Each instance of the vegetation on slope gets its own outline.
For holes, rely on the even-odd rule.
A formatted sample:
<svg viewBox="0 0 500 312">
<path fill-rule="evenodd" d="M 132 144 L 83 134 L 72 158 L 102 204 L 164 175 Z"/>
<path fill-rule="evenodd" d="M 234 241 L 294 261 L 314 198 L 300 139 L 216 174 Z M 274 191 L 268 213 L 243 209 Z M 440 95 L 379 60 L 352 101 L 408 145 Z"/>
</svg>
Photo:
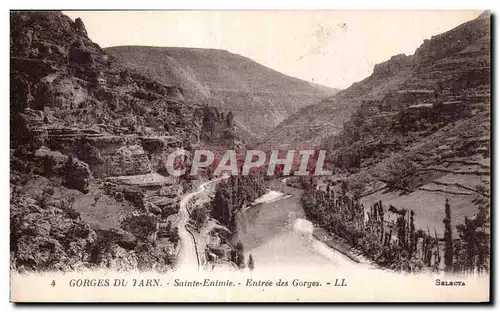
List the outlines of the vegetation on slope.
<svg viewBox="0 0 500 312">
<path fill-rule="evenodd" d="M 427 232 L 415 226 L 415 221 L 418 217 L 413 210 L 399 209 L 391 205 L 385 205 L 380 201 L 373 204 L 367 212 L 357 199 L 347 196 L 344 190 L 340 192 L 335 192 L 329 183 L 325 191 L 312 188 L 306 189 L 301 198 L 301 203 L 308 219 L 344 240 L 353 248 L 357 250 L 380 266 L 399 271 L 418 272 L 424 270 L 470 273 L 483 273 L 489 271 L 490 242 L 489 219 L 489 202 L 488 193 L 475 199 L 478 211 L 474 217 L 465 219 L 464 223 L 455 225 L 459 236 L 452 240 L 451 217 L 452 209 L 447 200 L 444 206 L 446 215 L 443 221 L 446 225 L 443 239 L 440 233 L 430 233 L 427 226 Z"/>
</svg>

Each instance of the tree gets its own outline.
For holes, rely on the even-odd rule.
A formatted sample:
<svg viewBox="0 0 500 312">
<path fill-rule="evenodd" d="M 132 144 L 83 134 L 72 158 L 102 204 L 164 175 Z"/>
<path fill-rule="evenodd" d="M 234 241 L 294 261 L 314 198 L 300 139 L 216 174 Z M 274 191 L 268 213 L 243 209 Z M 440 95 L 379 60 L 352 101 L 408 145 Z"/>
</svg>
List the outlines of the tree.
<svg viewBox="0 0 500 312">
<path fill-rule="evenodd" d="M 463 242 L 464 253 L 458 252 L 456 253 L 461 255 L 465 258 L 458 261 L 463 263 L 463 267 L 459 269 L 464 272 L 468 272 L 472 273 L 474 270 L 475 246 L 474 232 L 475 232 L 472 220 L 465 216 L 463 224 L 457 225 L 457 230 L 459 237 Z"/>
<path fill-rule="evenodd" d="M 445 217 L 443 220 L 443 222 L 445 226 L 444 238 L 445 244 L 445 256 L 444 254 L 445 260 L 445 270 L 448 272 L 452 271 L 453 265 L 453 243 L 452 239 L 451 216 L 451 212 L 450 205 L 448 199 L 446 199 L 445 208 Z"/>
<path fill-rule="evenodd" d="M 217 184 L 214 198 L 212 201 L 212 216 L 223 224 L 229 226 L 230 230 L 234 230 L 235 214 L 237 212 L 246 205 L 251 203 L 257 198 L 261 196 L 265 193 L 265 185 L 262 175 L 252 173 L 247 176 L 232 176 L 228 179 Z"/>
<path fill-rule="evenodd" d="M 172 228 L 169 233 L 169 241 L 175 244 L 180 240 L 180 237 L 178 233 L 178 229 L 176 228 Z"/>
<path fill-rule="evenodd" d="M 439 240 L 438 238 L 436 229 L 434 227 L 435 239 L 435 244 L 436 248 L 434 262 L 434 270 L 437 271 L 439 270 L 441 261 L 441 256 L 439 248 Z"/>
<path fill-rule="evenodd" d="M 227 126 L 232 127 L 233 125 L 233 121 L 234 117 L 232 112 L 230 111 L 229 111 L 226 116 L 226 122 Z"/>
<path fill-rule="evenodd" d="M 491 238 L 490 237 L 490 203 L 489 190 L 482 186 L 477 188 L 482 192 L 478 192 L 478 196 L 474 201 L 478 209 L 478 213 L 472 218 L 465 217 L 463 224 L 457 225 L 458 236 L 460 241 L 454 243 L 455 264 L 454 269 L 461 272 L 475 273 L 473 272 L 481 273 L 489 271 L 490 245 Z"/>
<path fill-rule="evenodd" d="M 476 248 L 477 252 L 476 267 L 479 274 L 485 271 L 489 271 L 490 243 L 490 202 L 489 191 L 487 196 L 482 198 L 478 204 L 478 209 L 479 211 L 475 218 L 476 232 Z"/>
<path fill-rule="evenodd" d="M 403 215 L 398 216 L 396 224 L 397 226 L 398 232 L 398 236 L 399 246 L 404 249 L 408 248 L 407 247 L 406 234 L 407 229 L 406 228 L 405 214 Z"/>
<path fill-rule="evenodd" d="M 232 261 L 241 269 L 245 268 L 245 264 L 244 249 L 243 245 L 239 240 L 237 244 L 236 244 L 232 253 Z"/>
<path fill-rule="evenodd" d="M 307 218 L 317 226 L 323 228 L 339 237 L 379 265 L 396 270 L 412 272 L 419 271 L 425 266 L 438 270 L 441 257 L 439 247 L 439 241 L 436 231 L 432 237 L 428 228 L 426 233 L 421 229 L 415 230 L 415 212 L 389 205 L 388 212 L 395 214 L 398 218 L 394 221 L 385 219 L 382 201 L 375 202 L 366 213 L 368 218 L 365 220 L 365 211 L 358 199 L 347 196 L 348 185 L 344 184 L 344 190 L 336 190 L 329 197 L 326 190 L 311 188 L 303 192 L 300 201 Z M 393 233 L 397 240 L 392 243 Z M 422 237 L 422 244 L 416 244 Z M 416 252 L 418 248 L 420 252 Z"/>
<path fill-rule="evenodd" d="M 217 186 L 213 202 L 212 216 L 223 224 L 228 225 L 231 219 L 232 215 L 232 206 L 229 201 L 228 194 L 221 188 Z"/>
<path fill-rule="evenodd" d="M 410 215 L 410 255 L 412 255 L 416 250 L 416 243 L 417 238 L 415 234 L 415 230 L 414 217 L 415 214 L 413 210 L 411 210 Z"/>
<path fill-rule="evenodd" d="M 250 254 L 249 257 L 248 264 L 248 268 L 252 271 L 253 271 L 255 266 L 254 267 L 254 262 L 252 254 Z"/>
<path fill-rule="evenodd" d="M 204 206 L 201 206 L 197 207 L 193 210 L 191 215 L 191 219 L 194 220 L 195 226 L 195 228 L 199 231 L 205 223 L 207 219 L 207 217 L 206 210 Z"/>
</svg>

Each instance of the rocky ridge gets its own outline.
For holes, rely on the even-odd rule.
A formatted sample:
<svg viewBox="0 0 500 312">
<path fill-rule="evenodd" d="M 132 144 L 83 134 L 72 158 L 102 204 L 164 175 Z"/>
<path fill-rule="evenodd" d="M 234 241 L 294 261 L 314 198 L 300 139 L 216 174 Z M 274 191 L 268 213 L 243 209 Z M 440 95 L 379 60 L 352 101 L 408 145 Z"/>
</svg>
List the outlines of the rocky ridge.
<svg viewBox="0 0 500 312">
<path fill-rule="evenodd" d="M 328 150 L 330 164 L 340 178 L 346 181 L 354 195 L 361 198 L 361 202 L 369 206 L 375 201 L 381 200 L 395 206 L 414 210 L 423 229 L 427 226 L 442 230 L 444 213 L 443 204 L 448 198 L 453 209 L 452 220 L 455 225 L 461 223 L 464 216 L 473 216 L 477 211 L 474 202 L 478 196 L 489 194 L 490 180 L 491 85 L 490 40 L 490 15 L 486 12 L 475 19 L 428 40 L 411 56 L 398 55 L 375 67 L 372 76 L 348 89 L 339 97 L 352 92 L 361 86 L 371 88 L 375 82 L 388 82 L 383 92 L 374 97 L 372 89 L 360 96 L 347 121 L 335 133 L 322 137 L 314 137 L 313 141 L 319 141 L 318 147 Z"/>
<path fill-rule="evenodd" d="M 121 64 L 89 39 L 81 18 L 74 21 L 59 12 L 11 12 L 10 61 L 11 94 L 10 109 L 11 187 L 11 266 L 18 270 L 69 270 L 77 268 L 106 267 L 117 269 L 146 269 L 165 270 L 174 265 L 176 248 L 178 239 L 174 220 L 167 221 L 178 209 L 178 197 L 185 189 L 178 189 L 166 174 L 165 160 L 168 153 L 180 147 L 191 149 L 197 146 L 232 147 L 241 146 L 231 113 L 222 113 L 218 109 L 188 99 L 182 87 L 161 84 Z M 123 181 L 122 177 L 137 177 L 131 185 Z M 167 239 L 158 244 L 158 233 Z M 140 183 L 151 178 L 153 183 Z"/>
<path fill-rule="evenodd" d="M 485 13 L 476 19 L 463 24 L 449 31 L 426 40 L 416 51 L 414 55 L 397 55 L 385 62 L 375 65 L 372 75 L 361 81 L 316 104 L 303 108 L 285 120 L 262 139 L 262 147 L 276 147 L 284 149 L 298 147 L 310 148 L 319 145 L 327 138 L 341 134 L 345 121 L 359 109 L 368 109 L 379 110 L 378 105 L 396 105 L 400 103 L 405 107 L 417 104 L 432 103 L 438 93 L 444 102 L 453 101 L 464 95 L 466 91 L 459 91 L 460 88 L 468 89 L 474 87 L 466 85 L 470 82 L 485 86 L 489 76 L 489 46 L 490 22 L 489 12 Z M 483 100 L 488 99 L 490 89 L 478 90 L 477 95 Z M 398 113 L 399 107 L 383 108 L 384 114 Z M 440 91 L 444 86 L 443 84 L 449 84 L 445 94 Z M 439 77 L 442 73 L 446 77 Z M 469 96 L 470 101 L 475 99 Z M 381 119 L 383 114 L 379 114 Z"/>
</svg>

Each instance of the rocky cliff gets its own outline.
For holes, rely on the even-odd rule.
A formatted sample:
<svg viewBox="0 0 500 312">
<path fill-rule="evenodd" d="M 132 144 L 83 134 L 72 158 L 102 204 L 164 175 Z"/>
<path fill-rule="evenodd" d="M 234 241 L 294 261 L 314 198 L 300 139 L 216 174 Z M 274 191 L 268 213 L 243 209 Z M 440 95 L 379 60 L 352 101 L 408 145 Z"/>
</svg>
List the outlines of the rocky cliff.
<svg viewBox="0 0 500 312">
<path fill-rule="evenodd" d="M 398 207 L 414 210 L 418 218 L 418 226 L 435 228 L 442 232 L 444 215 L 443 204 L 448 198 L 453 209 L 453 224 L 460 224 L 465 216 L 473 216 L 477 211 L 475 199 L 488 193 L 490 182 L 491 83 L 490 38 L 490 17 L 487 12 L 475 19 L 425 41 L 412 56 L 398 55 L 375 67 L 372 75 L 324 102 L 307 108 L 297 114 L 295 120 L 289 119 L 277 128 L 271 142 L 280 143 L 283 133 L 298 133 L 292 144 L 327 149 L 330 165 L 336 173 L 335 179 L 345 180 L 355 196 L 360 197 L 365 206 L 369 206 L 375 201 L 381 200 Z M 298 125 L 303 120 L 310 121 L 308 126 Z"/>
<path fill-rule="evenodd" d="M 71 269 L 79 267 L 107 266 L 122 269 L 136 268 L 163 269 L 174 263 L 174 253 L 177 240 L 175 224 L 168 223 L 167 218 L 176 211 L 179 193 L 171 177 L 165 177 L 165 159 L 169 152 L 181 147 L 188 149 L 201 145 L 233 148 L 241 145 L 231 114 L 191 100 L 182 87 L 175 85 L 165 85 L 149 78 L 121 64 L 89 39 L 83 22 L 80 18 L 74 21 L 59 12 L 10 12 L 10 80 L 11 216 L 11 264 L 17 269 L 40 270 Z M 159 243 L 156 233 L 167 227 L 166 237 L 171 239 Z M 114 185 L 111 191 L 104 187 L 110 183 Z M 158 199 L 155 193 L 160 191 L 162 195 Z M 141 230 L 130 230 L 136 226 Z"/>
<path fill-rule="evenodd" d="M 463 24 L 449 31 L 426 40 L 416 51 L 414 55 L 398 55 L 385 62 L 375 65 L 372 75 L 331 97 L 302 109 L 282 122 L 262 140 L 264 146 L 287 148 L 292 147 L 301 147 L 310 148 L 318 145 L 328 137 L 336 136 L 342 132 L 344 122 L 363 105 L 363 110 L 379 111 L 379 106 L 390 105 L 406 107 L 417 104 L 434 103 L 440 98 L 445 102 L 455 100 L 467 93 L 469 89 L 478 89 L 472 92 L 485 100 L 489 95 L 489 15 L 485 14 L 472 21 Z M 381 109 L 387 114 L 397 112 L 399 108 L 393 107 L 389 109 Z"/>
</svg>

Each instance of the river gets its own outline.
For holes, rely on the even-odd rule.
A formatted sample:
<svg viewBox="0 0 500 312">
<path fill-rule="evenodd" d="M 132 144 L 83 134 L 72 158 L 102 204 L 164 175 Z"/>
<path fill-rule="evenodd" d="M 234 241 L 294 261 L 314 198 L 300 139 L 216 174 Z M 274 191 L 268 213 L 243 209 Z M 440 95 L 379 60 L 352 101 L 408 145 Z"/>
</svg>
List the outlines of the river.
<svg viewBox="0 0 500 312">
<path fill-rule="evenodd" d="M 342 254 L 326 246 L 311 235 L 313 227 L 311 223 L 305 219 L 305 214 L 300 204 L 301 190 L 286 187 L 283 192 L 290 195 L 275 201 L 257 204 L 237 214 L 237 232 L 233 240 L 242 242 L 245 249 L 245 256 L 247 260 L 250 253 L 254 259 L 256 268 L 275 266 L 316 266 L 331 265 L 344 268 L 355 268 L 366 267 L 366 265 L 354 262 Z"/>
</svg>

